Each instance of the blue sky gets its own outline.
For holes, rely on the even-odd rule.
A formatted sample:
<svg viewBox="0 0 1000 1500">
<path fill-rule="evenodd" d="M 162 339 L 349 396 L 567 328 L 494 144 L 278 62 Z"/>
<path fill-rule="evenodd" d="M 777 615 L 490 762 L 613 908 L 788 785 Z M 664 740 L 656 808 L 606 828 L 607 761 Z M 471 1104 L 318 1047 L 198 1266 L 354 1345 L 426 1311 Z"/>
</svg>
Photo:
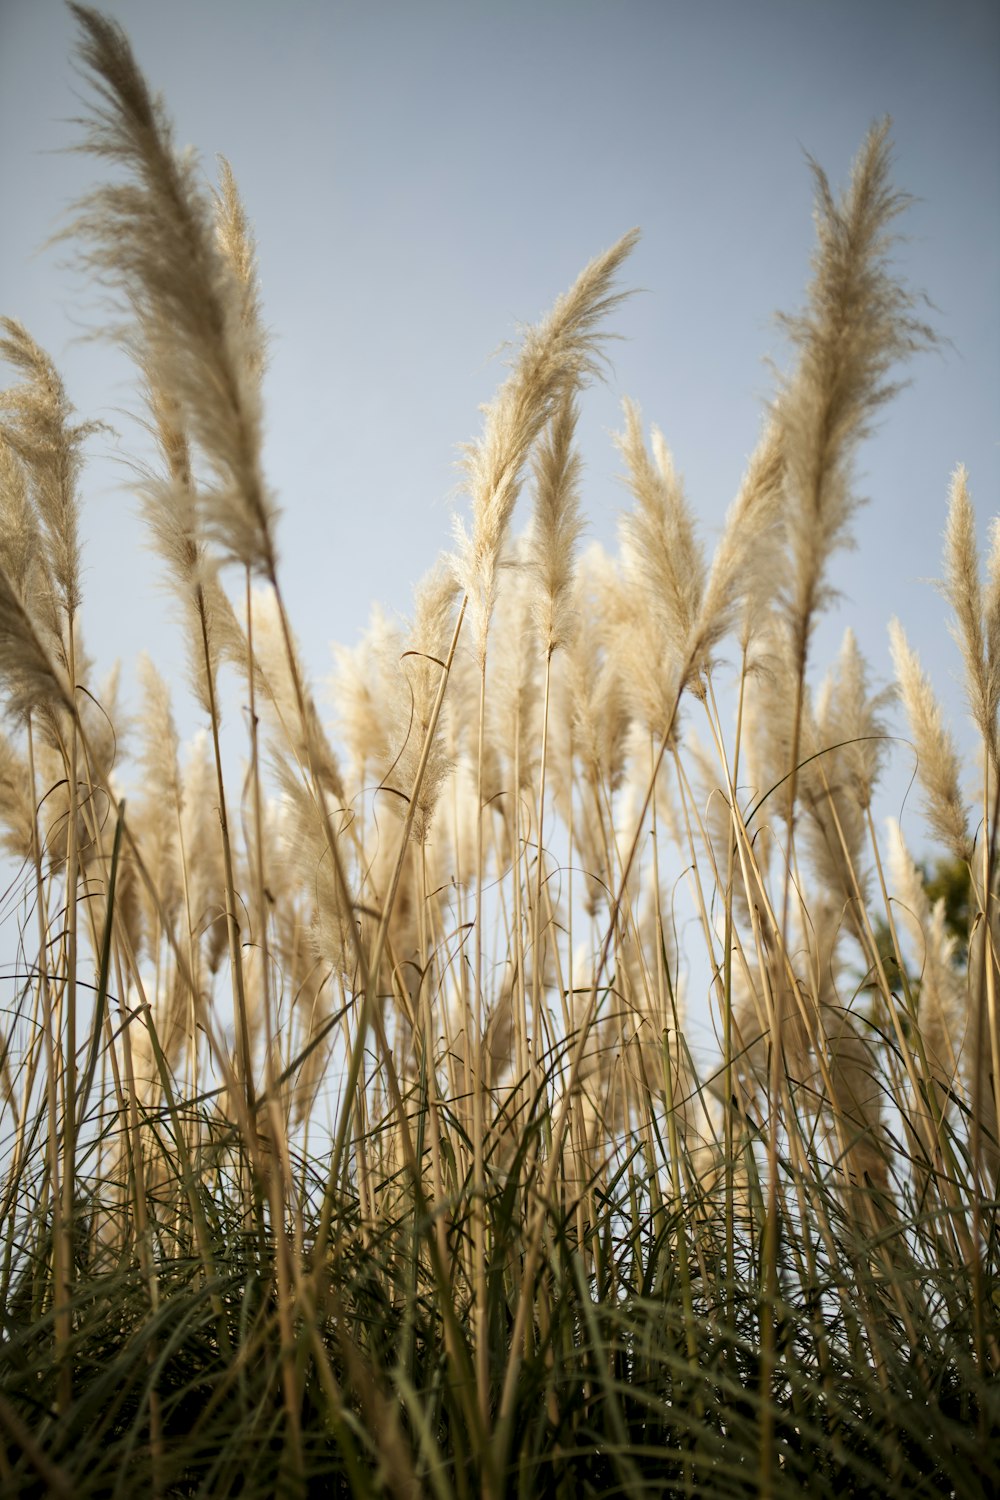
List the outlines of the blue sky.
<svg viewBox="0 0 1000 1500">
<path fill-rule="evenodd" d="M 317 678 L 330 669 L 329 642 L 354 642 L 374 600 L 405 611 L 412 585 L 449 541 L 457 445 L 478 431 L 478 410 L 504 374 L 498 346 L 543 312 L 589 258 L 637 223 L 644 232 L 624 279 L 642 290 L 616 315 L 612 373 L 584 401 L 585 503 L 594 537 L 610 541 L 625 495 L 611 438 L 626 393 L 662 428 L 710 541 L 738 484 L 772 381 L 763 357 L 784 358 L 772 313 L 800 306 L 812 240 L 809 151 L 839 184 L 872 119 L 893 115 L 897 183 L 920 199 L 907 216 L 899 264 L 937 307 L 931 318 L 946 344 L 912 363 L 911 380 L 861 455 L 861 491 L 872 499 L 857 521 L 858 551 L 839 558 L 834 577 L 844 596 L 816 638 L 816 667 L 831 658 L 845 624 L 852 624 L 878 678 L 890 676 L 885 621 L 898 613 L 957 716 L 957 661 L 934 590 L 950 471 L 966 462 L 984 534 L 1000 488 L 1000 8 L 983 0 L 494 0 L 266 4 L 258 0 L 108 0 L 103 10 L 123 21 L 150 82 L 164 93 L 180 145 L 194 144 L 211 172 L 216 151 L 230 157 L 257 233 L 265 313 L 274 338 L 267 387 L 269 477 L 284 510 L 280 533 L 284 585 L 307 660 Z M 114 422 L 121 440 L 95 439 L 84 485 L 87 644 L 103 670 L 121 655 L 127 682 L 142 646 L 179 682 L 182 651 L 117 458 L 139 450 L 127 364 L 101 346 L 80 341 L 95 307 L 60 251 L 38 250 L 74 196 L 95 181 L 93 161 L 59 151 L 77 138 L 72 16 L 57 0 L 0 0 L 0 309 L 21 319 L 58 360 L 81 416 Z"/>
</svg>

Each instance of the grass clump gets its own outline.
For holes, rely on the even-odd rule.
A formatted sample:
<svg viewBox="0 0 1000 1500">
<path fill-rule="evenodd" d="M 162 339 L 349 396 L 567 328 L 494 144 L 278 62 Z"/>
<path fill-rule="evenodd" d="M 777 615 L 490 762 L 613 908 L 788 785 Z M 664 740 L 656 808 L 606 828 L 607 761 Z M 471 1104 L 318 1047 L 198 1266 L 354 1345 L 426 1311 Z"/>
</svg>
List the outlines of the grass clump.
<svg viewBox="0 0 1000 1500">
<path fill-rule="evenodd" d="M 155 447 L 137 490 L 179 606 L 202 733 L 183 750 L 167 685 L 147 661 L 136 789 L 125 798 L 114 694 L 97 692 L 81 634 L 79 503 L 83 440 L 50 359 L 10 320 L 0 349 L 16 378 L 0 398 L 0 667 L 8 731 L 0 743 L 3 843 L 23 867 L 26 965 L 4 1006 L 0 1482 L 10 1496 L 250 1496 L 835 1495 L 978 1496 L 1000 1486 L 996 827 L 1000 625 L 997 547 L 982 574 L 965 471 L 957 471 L 949 502 L 945 582 L 981 745 L 975 806 L 931 686 L 897 623 L 892 645 L 931 827 L 949 861 L 929 885 L 897 831 L 881 842 L 871 808 L 887 747 L 882 702 L 851 635 L 821 689 L 811 683 L 813 628 L 829 597 L 829 557 L 850 540 L 854 459 L 906 356 L 931 340 L 889 259 L 903 198 L 891 186 L 887 128 L 871 130 L 840 198 L 817 167 L 817 248 L 806 310 L 788 321 L 794 351 L 714 554 L 708 557 L 664 440 L 629 402 L 619 443 L 632 500 L 616 555 L 579 548 L 581 479 L 574 438 L 635 233 L 595 260 L 524 340 L 464 459 L 471 518 L 418 589 L 407 627 L 376 617 L 358 647 L 338 653 L 336 735 L 323 728 L 280 586 L 276 502 L 261 465 L 263 339 L 252 235 L 229 167 L 213 196 L 172 136 L 118 26 L 74 5 L 92 100 L 81 148 L 117 173 L 83 197 L 68 233 L 113 299 Z M 685 1039 L 685 980 L 695 963 L 708 974 L 720 1052 L 697 1062 Z M 245 776 L 234 795 L 219 711 L 221 677 L 236 673 L 249 702 Z M 693 895 L 700 954 L 678 950 L 672 914 L 682 871 Z M 535 509 L 520 536 L 512 528 L 523 490 Z"/>
</svg>

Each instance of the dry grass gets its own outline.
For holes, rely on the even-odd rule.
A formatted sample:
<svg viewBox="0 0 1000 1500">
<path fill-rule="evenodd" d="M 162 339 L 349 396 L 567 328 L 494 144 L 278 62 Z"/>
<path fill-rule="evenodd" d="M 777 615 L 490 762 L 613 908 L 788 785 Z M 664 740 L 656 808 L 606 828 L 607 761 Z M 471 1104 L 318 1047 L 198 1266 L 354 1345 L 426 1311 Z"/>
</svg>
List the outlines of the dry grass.
<svg viewBox="0 0 1000 1500">
<path fill-rule="evenodd" d="M 976 803 L 965 803 L 960 758 L 901 626 L 893 648 L 932 828 L 967 886 L 970 918 L 950 927 L 897 833 L 885 860 L 871 809 L 886 752 L 882 709 L 852 635 L 818 691 L 810 651 L 834 549 L 850 544 L 855 454 L 906 356 L 930 339 L 889 262 L 897 213 L 885 126 L 869 133 L 841 199 L 816 168 L 818 241 L 807 310 L 788 321 L 795 351 L 713 557 L 707 554 L 663 439 L 627 405 L 620 445 L 632 498 L 617 554 L 582 552 L 576 433 L 635 233 L 595 260 L 524 340 L 465 457 L 471 518 L 419 588 L 408 627 L 375 616 L 361 646 L 338 657 L 335 731 L 323 727 L 280 588 L 276 503 L 261 464 L 263 340 L 252 234 L 227 163 L 214 196 L 181 155 L 118 27 L 75 5 L 94 100 L 81 148 L 116 171 L 83 198 L 69 233 L 120 303 L 115 336 L 130 353 L 158 456 L 136 485 L 177 601 L 203 733 L 180 746 L 168 686 L 148 661 L 137 760 L 123 765 L 113 695 L 96 687 L 82 641 L 78 559 L 83 439 L 50 361 L 12 321 L 1 350 L 17 382 L 0 397 L 0 671 L 9 732 L 0 745 L 2 838 L 24 867 L 24 977 L 5 1006 L 0 1487 L 9 1495 L 701 1495 L 979 1495 L 1000 1483 L 996 899 L 998 612 L 995 549 L 983 584 L 965 472 L 952 485 L 944 571 L 982 746 Z M 238 673 L 250 706 L 245 779 L 232 787 L 218 709 L 221 678 Z M 709 973 L 719 1056 L 699 1066 L 685 1040 L 684 977 Z M 680 949 L 675 914 L 682 874 L 695 906 Z M 512 529 L 522 489 L 535 507 L 522 535 Z"/>
</svg>

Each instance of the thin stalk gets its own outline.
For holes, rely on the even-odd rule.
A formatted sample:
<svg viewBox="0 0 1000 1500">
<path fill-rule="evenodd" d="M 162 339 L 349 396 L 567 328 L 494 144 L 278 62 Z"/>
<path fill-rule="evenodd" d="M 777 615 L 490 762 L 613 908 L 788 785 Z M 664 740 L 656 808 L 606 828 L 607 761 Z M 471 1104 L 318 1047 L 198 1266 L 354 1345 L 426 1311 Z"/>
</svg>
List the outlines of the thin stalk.
<svg viewBox="0 0 1000 1500">
<path fill-rule="evenodd" d="M 728 1326 L 733 1327 L 736 1272 L 735 1249 L 734 1193 L 735 1179 L 733 1102 L 734 1096 L 733 1051 L 733 997 L 732 992 L 733 904 L 736 852 L 736 837 L 731 831 L 728 848 L 725 895 L 725 922 L 723 964 L 723 1058 L 725 1103 L 723 1116 L 725 1185 L 724 1190 L 726 1265 L 725 1296 Z M 745 696 L 747 661 L 747 648 L 744 644 L 741 661 L 732 774 L 724 754 L 722 758 L 727 779 L 730 807 L 734 807 L 739 778 L 739 765 Z M 708 690 L 716 723 L 722 726 L 710 674 Z"/>
<path fill-rule="evenodd" d="M 361 1016 L 351 1051 L 341 1110 L 334 1142 L 326 1195 L 317 1235 L 318 1257 L 320 1262 L 327 1242 L 333 1206 L 333 1192 L 338 1182 L 353 1109 L 353 1100 L 362 1063 L 367 1030 L 372 1021 L 376 1002 L 371 990 L 374 977 L 378 973 L 388 930 L 388 926 L 417 809 L 417 803 L 430 755 L 467 605 L 467 597 L 463 597 L 448 653 L 440 679 L 400 836 L 399 849 L 388 889 L 384 900 L 382 914 L 369 961 L 364 962 L 365 985 Z M 334 868 L 340 869 L 339 854 L 335 853 Z M 290 637 L 285 634 L 291 658 Z"/>
<path fill-rule="evenodd" d="M 485 876 L 483 834 L 483 769 L 485 742 L 486 670 L 484 656 L 480 681 L 477 769 L 476 882 L 473 1005 L 468 1021 L 472 1022 L 471 1052 L 472 1064 L 471 1090 L 472 1094 L 473 1161 L 472 1212 L 475 1302 L 474 1333 L 477 1387 L 481 1422 L 486 1429 L 489 1421 L 489 1370 L 485 1203 L 484 1139 L 483 1012 L 482 986 L 483 976 L 483 888 Z"/>
<path fill-rule="evenodd" d="M 648 785 L 614 901 L 592 980 L 587 1006 L 571 1056 L 567 1085 L 557 1111 L 550 1152 L 530 1231 L 523 1271 L 522 1289 L 515 1317 L 500 1404 L 498 1442 L 501 1455 L 506 1453 L 511 1433 L 511 1424 L 524 1344 L 524 1331 L 529 1308 L 533 1301 L 531 1293 L 538 1264 L 552 1190 L 559 1167 L 570 1115 L 571 1102 L 577 1089 L 590 1029 L 596 1010 L 601 984 L 618 928 L 618 915 L 627 892 L 627 883 L 637 854 L 659 767 L 672 737 L 682 691 L 679 687 L 654 760 L 653 777 Z"/>
<path fill-rule="evenodd" d="M 77 931 L 78 842 L 78 739 L 76 714 L 71 717 L 68 777 L 68 812 L 66 871 L 66 914 L 65 1039 L 63 1061 L 63 1132 L 62 1193 L 62 1281 L 58 1287 L 56 1316 L 60 1329 L 56 1341 L 67 1355 L 72 1329 L 71 1305 L 73 1292 L 76 1134 L 75 1129 L 77 1068 L 76 1063 L 78 938 Z M 65 1356 L 60 1363 L 59 1396 L 61 1410 L 67 1411 L 72 1401 L 73 1382 L 71 1360 Z M 73 613 L 69 612 L 67 618 L 69 680 L 74 702 L 76 695 L 75 631 Z"/>
<path fill-rule="evenodd" d="M 237 914 L 237 902 L 222 762 L 216 694 L 206 614 L 200 584 L 198 590 L 198 612 L 201 630 L 218 798 L 218 813 L 223 854 L 226 903 L 227 931 L 234 997 L 235 1015 L 242 1082 L 247 1112 L 252 1128 L 255 1111 L 255 1092 L 242 956 L 241 934 Z"/>
<path fill-rule="evenodd" d="M 545 666 L 537 819 L 537 855 L 535 897 L 533 910 L 532 1015 L 537 1018 L 541 1008 L 541 990 L 544 961 L 542 942 L 541 914 L 544 855 L 544 827 L 552 660 L 554 648 L 550 646 L 546 653 Z M 533 1068 L 529 1083 L 530 1089 L 533 1094 L 536 1080 Z"/>
<path fill-rule="evenodd" d="M 274 1059 L 275 1028 L 272 1007 L 268 921 L 268 899 L 264 874 L 263 815 L 260 774 L 253 643 L 253 606 L 250 568 L 246 568 L 245 583 L 251 755 L 250 774 L 253 803 L 254 839 L 254 867 L 259 925 L 258 935 L 264 1015 L 265 1077 L 268 1101 L 265 1117 L 269 1131 L 272 1156 L 266 1178 L 274 1237 L 277 1275 L 277 1304 L 280 1339 L 280 1358 L 288 1454 L 295 1488 L 301 1489 L 305 1483 L 301 1425 L 301 1398 L 298 1386 L 295 1322 L 296 1298 L 293 1286 L 292 1262 L 294 1255 L 287 1233 L 287 1145 L 277 1092 Z M 252 1095 L 247 1095 L 254 1126 Z"/>
<path fill-rule="evenodd" d="M 516 1078 L 512 1094 L 513 1106 L 516 1112 L 525 1099 L 530 1097 L 527 994 L 524 975 L 525 965 L 524 918 L 522 907 L 522 865 L 525 860 L 525 839 L 522 832 L 521 775 L 521 748 L 520 695 L 518 695 L 513 739 L 514 749 L 512 800 L 513 808 L 513 867 L 511 873 L 512 902 L 511 931 L 508 949 L 512 988 L 511 1001 L 514 1022 L 516 1067 Z"/>
<path fill-rule="evenodd" d="M 34 812 L 32 819 L 32 854 L 35 872 L 36 912 L 39 925 L 39 981 L 43 998 L 43 1019 L 46 1062 L 46 1099 L 48 1119 L 47 1153 L 49 1175 L 52 1187 L 53 1227 L 52 1245 L 54 1297 L 57 1309 L 54 1324 L 56 1358 L 60 1368 L 67 1362 L 71 1329 L 69 1309 L 61 1306 L 62 1290 L 68 1278 L 64 1265 L 66 1243 L 63 1231 L 63 1201 L 60 1185 L 57 1082 L 57 1051 L 55 1039 L 55 1006 L 48 975 L 48 941 L 45 890 L 42 868 L 37 811 L 33 724 L 30 712 L 27 718 L 27 738 L 29 781 Z M 60 1386 L 60 1408 L 65 1411 L 66 1391 Z"/>
</svg>

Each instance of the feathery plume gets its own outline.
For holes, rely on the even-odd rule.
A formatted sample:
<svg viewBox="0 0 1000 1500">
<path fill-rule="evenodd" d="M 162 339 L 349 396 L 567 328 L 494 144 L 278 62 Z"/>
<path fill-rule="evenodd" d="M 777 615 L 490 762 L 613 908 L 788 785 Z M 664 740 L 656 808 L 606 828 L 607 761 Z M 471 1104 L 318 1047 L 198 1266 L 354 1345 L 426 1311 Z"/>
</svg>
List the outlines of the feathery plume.
<svg viewBox="0 0 1000 1500">
<path fill-rule="evenodd" d="M 283 631 L 277 599 L 273 589 L 265 585 L 254 590 L 252 598 L 254 666 L 257 681 L 277 725 L 301 768 L 311 768 L 319 785 L 341 807 L 346 800 L 337 758 L 326 736 L 313 697 L 306 690 L 304 701 L 305 715 L 300 712 L 293 671 L 302 685 L 307 682 L 297 644 L 292 640 L 290 653 Z M 233 663 L 243 672 L 249 671 L 244 636 Z"/>
<path fill-rule="evenodd" d="M 151 544 L 164 563 L 180 607 L 191 688 L 206 717 L 220 716 L 217 688 L 218 670 L 222 654 L 238 660 L 245 654 L 245 638 L 218 576 L 218 563 L 208 556 L 201 534 L 189 444 L 180 424 L 183 417 L 175 401 L 155 383 L 154 372 L 144 365 L 141 353 L 135 355 L 144 375 L 144 391 L 153 430 L 166 470 L 166 477 L 139 469 L 138 492 L 151 537 Z"/>
<path fill-rule="evenodd" d="M 72 4 L 83 33 L 79 54 L 97 97 L 84 123 L 88 129 L 80 149 L 123 168 L 126 181 L 96 187 L 77 204 L 77 214 L 62 236 L 76 236 L 87 248 L 80 252 L 83 264 L 120 295 L 119 310 L 131 315 L 114 330 L 130 349 L 139 348 L 156 386 L 171 395 L 206 466 L 210 483 L 198 491 L 203 530 L 225 556 L 272 577 L 275 567 L 273 532 L 276 511 L 264 480 L 261 463 L 262 430 L 259 385 L 259 329 L 246 330 L 247 290 L 218 243 L 212 204 L 199 179 L 195 158 L 175 151 L 162 103 L 151 95 L 122 27 L 89 8 Z"/>
<path fill-rule="evenodd" d="M 652 457 L 643 442 L 641 417 L 636 403 L 624 400 L 625 430 L 615 438 L 626 463 L 628 481 L 636 506 L 621 518 L 622 553 L 633 576 L 642 582 L 647 611 L 657 623 L 663 641 L 658 656 L 686 661 L 705 588 L 706 571 L 702 549 L 695 533 L 694 520 L 672 460 L 661 433 L 655 427 L 652 432 Z"/>
<path fill-rule="evenodd" d="M 29 613 L 4 571 L 0 568 L 0 678 L 5 690 L 4 711 L 14 719 L 25 718 L 32 710 L 43 707 L 52 712 L 60 711 L 73 712 L 73 698 L 68 678 L 57 658 L 58 642 L 47 639 Z"/>
<path fill-rule="evenodd" d="M 831 553 L 851 544 L 849 524 L 860 503 L 853 490 L 853 457 L 878 411 L 900 387 L 887 377 L 894 364 L 934 341 L 932 331 L 912 315 L 918 300 L 891 271 L 890 254 L 897 239 L 890 226 L 912 201 L 891 187 L 889 121 L 872 126 L 853 166 L 850 185 L 838 203 L 820 166 L 811 161 L 816 187 L 816 246 L 806 312 L 780 319 L 798 352 L 798 366 L 782 386 L 773 410 L 786 470 L 786 521 L 792 569 L 784 597 L 795 635 L 796 658 L 804 662 L 814 615 L 830 596 L 824 577 Z"/>
<path fill-rule="evenodd" d="M 329 682 L 330 694 L 336 710 L 338 733 L 348 752 L 348 800 L 362 792 L 375 767 L 381 770 L 392 761 L 393 724 L 390 706 L 394 695 L 395 679 L 403 643 L 401 633 L 377 605 L 372 609 L 368 627 L 355 647 L 333 646 L 334 670 Z"/>
<path fill-rule="evenodd" d="M 574 551 L 584 529 L 579 507 L 579 486 L 582 459 L 573 447 L 579 407 L 571 397 L 560 406 L 536 447 L 533 460 L 536 502 L 530 541 L 529 565 L 536 577 L 538 586 L 533 605 L 536 624 L 544 651 L 549 655 L 565 640 L 570 624 Z"/>
<path fill-rule="evenodd" d="M 539 749 L 542 699 L 539 644 L 535 629 L 537 597 L 529 565 L 531 542 L 520 538 L 504 559 L 496 611 L 496 628 L 487 689 L 487 726 L 504 772 L 504 791 L 516 795 L 534 783 Z M 515 785 L 515 766 L 518 779 Z"/>
<path fill-rule="evenodd" d="M 920 1035 L 931 1069 L 942 1087 L 939 1100 L 946 1113 L 950 1105 L 949 1091 L 954 1082 L 957 1060 L 962 1057 L 969 1021 L 965 980 L 956 967 L 957 939 L 946 927 L 944 897 L 931 904 L 919 871 L 896 821 L 889 819 L 889 867 L 894 893 L 894 908 L 897 919 L 912 942 L 920 979 L 919 1002 Z"/>
<path fill-rule="evenodd" d="M 748 656 L 745 686 L 744 735 L 746 774 L 755 791 L 755 802 L 770 796 L 787 775 L 795 732 L 793 695 L 789 688 L 795 677 L 793 640 L 790 626 L 782 613 L 772 609 L 764 615 L 757 628 Z M 811 710 L 809 687 L 805 684 L 803 690 L 802 715 L 802 738 L 808 741 Z M 778 800 L 773 797 L 768 806 L 769 816 L 775 817 L 779 810 Z"/>
<path fill-rule="evenodd" d="M 944 592 L 955 613 L 953 632 L 961 650 L 965 669 L 967 696 L 972 714 L 995 765 L 998 756 L 997 711 L 1000 702 L 1000 662 L 997 658 L 998 621 L 990 624 L 993 638 L 988 645 L 984 632 L 984 606 L 974 515 L 965 467 L 959 465 L 952 477 L 945 540 L 945 569 Z"/>
<path fill-rule="evenodd" d="M 400 710 L 394 730 L 397 738 L 405 723 L 405 739 L 390 748 L 392 759 L 391 782 L 409 799 L 424 745 L 429 730 L 445 659 L 454 629 L 456 586 L 452 571 L 440 563 L 427 574 L 416 589 L 413 620 L 397 669 L 397 682 L 406 692 L 398 702 Z M 446 746 L 446 715 L 439 718 L 418 796 L 414 833 L 418 842 L 425 843 L 435 807 L 451 763 Z"/>
<path fill-rule="evenodd" d="M 932 829 L 957 859 L 968 860 L 972 854 L 972 842 L 968 829 L 967 813 L 959 782 L 960 767 L 952 736 L 944 724 L 940 707 L 929 680 L 920 667 L 919 658 L 909 645 L 899 620 L 890 621 L 890 647 L 901 696 L 913 736 L 917 757 L 917 772 L 925 793 L 925 811 Z"/>
<path fill-rule="evenodd" d="M 710 668 L 712 651 L 741 616 L 741 646 L 746 650 L 779 587 L 784 463 L 779 434 L 773 419 L 768 425 L 751 456 L 737 496 L 730 507 L 705 583 L 695 630 L 695 649 L 698 657 L 697 670 L 704 672 Z"/>
<path fill-rule="evenodd" d="M 28 764 L 12 742 L 0 732 L 0 831 L 0 845 L 7 854 L 18 860 L 27 860 L 32 857 L 34 846 L 35 806 Z"/>
<path fill-rule="evenodd" d="M 835 670 L 827 680 L 817 699 L 816 716 L 818 739 L 823 746 L 837 746 L 837 754 L 846 764 L 852 793 L 861 809 L 866 810 L 871 804 L 875 784 L 885 757 L 886 743 L 886 726 L 881 714 L 895 696 L 891 687 L 877 693 L 868 692 L 867 665 L 859 650 L 854 632 L 849 628 L 845 631 Z"/>
<path fill-rule="evenodd" d="M 141 734 L 140 764 L 143 772 L 142 790 L 135 813 L 147 833 L 142 847 L 147 866 L 154 872 L 160 901 L 168 916 L 175 912 L 182 897 L 178 827 L 185 803 L 179 765 L 179 741 L 171 707 L 169 689 L 149 657 L 144 654 L 139 658 L 138 673 L 145 702 L 140 720 Z"/>
<path fill-rule="evenodd" d="M 576 628 L 567 646 L 565 677 L 571 705 L 574 742 L 586 772 L 596 786 L 605 786 L 609 795 L 619 787 L 625 773 L 627 736 L 631 718 L 627 705 L 627 689 L 619 656 L 615 653 L 616 640 L 605 611 L 609 595 L 621 589 L 612 559 L 595 543 L 580 557 L 574 578 L 573 601 Z"/>
<path fill-rule="evenodd" d="M 866 832 L 865 810 L 871 805 L 874 785 L 884 754 L 884 727 L 879 714 L 888 694 L 868 694 L 866 665 L 850 629 L 845 634 L 835 670 L 824 681 L 813 704 L 805 700 L 802 748 L 809 761 L 798 774 L 799 795 L 806 816 L 804 828 L 813 866 L 828 895 L 845 908 L 855 933 L 864 944 L 864 929 L 858 914 L 858 896 L 867 903 Z"/>
<path fill-rule="evenodd" d="M 300 771 L 286 756 L 275 753 L 275 772 L 284 807 L 280 827 L 284 853 L 283 862 L 290 890 L 302 889 L 308 902 L 310 938 L 314 955 L 320 960 L 327 973 L 331 967 L 338 973 L 347 974 L 354 950 L 350 940 L 349 925 L 355 918 L 353 909 L 345 911 L 341 888 L 332 869 L 328 842 L 313 799 L 302 781 Z"/>
<path fill-rule="evenodd" d="M 636 593 L 644 597 L 646 586 L 640 572 L 641 562 L 630 548 L 623 547 L 618 563 L 609 558 L 603 558 L 601 591 L 591 603 L 597 614 L 597 630 L 604 648 L 606 666 L 613 658 L 615 675 L 629 718 L 640 720 L 656 737 L 660 737 L 664 725 L 673 721 L 672 739 L 676 737 L 680 721 L 677 705 L 682 659 L 664 638 L 662 622 L 651 608 L 635 608 Z M 592 565 L 597 559 L 588 552 L 588 560 Z"/>
<path fill-rule="evenodd" d="M 990 545 L 987 561 L 987 578 L 984 596 L 984 622 L 985 644 L 991 681 L 1000 676 L 1000 517 L 994 517 L 990 525 Z"/>
<path fill-rule="evenodd" d="M 206 965 L 210 974 L 217 974 L 227 950 L 226 887 L 222 845 L 218 835 L 218 787 L 206 730 L 197 733 L 189 745 L 182 772 L 181 793 L 181 828 L 187 874 L 188 912 L 192 938 L 204 944 Z M 215 812 L 215 817 L 206 816 L 206 809 Z"/>
<path fill-rule="evenodd" d="M 38 517 L 29 494 L 27 474 L 23 463 L 0 431 L 0 567 L 5 573 L 17 597 L 29 612 L 42 639 L 49 642 L 57 660 L 64 665 L 66 654 L 61 638 L 60 606 L 57 587 L 51 573 L 47 551 L 42 541 Z"/>
<path fill-rule="evenodd" d="M 553 414 L 596 371 L 602 338 L 597 325 L 627 295 L 613 290 L 614 278 L 639 236 L 634 229 L 585 268 L 571 289 L 560 297 L 545 320 L 526 331 L 515 367 L 485 411 L 482 437 L 465 449 L 464 469 L 473 512 L 471 533 L 456 520 L 457 549 L 454 564 L 459 583 L 468 596 L 479 663 L 485 663 L 487 635 L 496 597 L 497 572 L 530 449 Z"/>
<path fill-rule="evenodd" d="M 100 428 L 98 423 L 71 424 L 72 409 L 54 364 L 20 323 L 5 317 L 0 322 L 4 335 L 0 342 L 0 356 L 26 376 L 22 383 L 0 393 L 0 436 L 21 461 L 38 521 L 47 563 L 67 623 L 76 617 L 80 603 L 80 548 L 78 536 L 79 508 L 76 490 L 81 460 L 81 446 L 86 437 Z"/>
<path fill-rule="evenodd" d="M 266 367 L 267 357 L 266 337 L 263 331 L 261 297 L 258 279 L 256 246 L 252 229 L 230 163 L 221 154 L 218 158 L 220 185 L 214 194 L 216 240 L 223 255 L 231 267 L 242 293 L 241 325 L 246 342 L 246 358 L 250 369 L 260 380 Z"/>
</svg>

